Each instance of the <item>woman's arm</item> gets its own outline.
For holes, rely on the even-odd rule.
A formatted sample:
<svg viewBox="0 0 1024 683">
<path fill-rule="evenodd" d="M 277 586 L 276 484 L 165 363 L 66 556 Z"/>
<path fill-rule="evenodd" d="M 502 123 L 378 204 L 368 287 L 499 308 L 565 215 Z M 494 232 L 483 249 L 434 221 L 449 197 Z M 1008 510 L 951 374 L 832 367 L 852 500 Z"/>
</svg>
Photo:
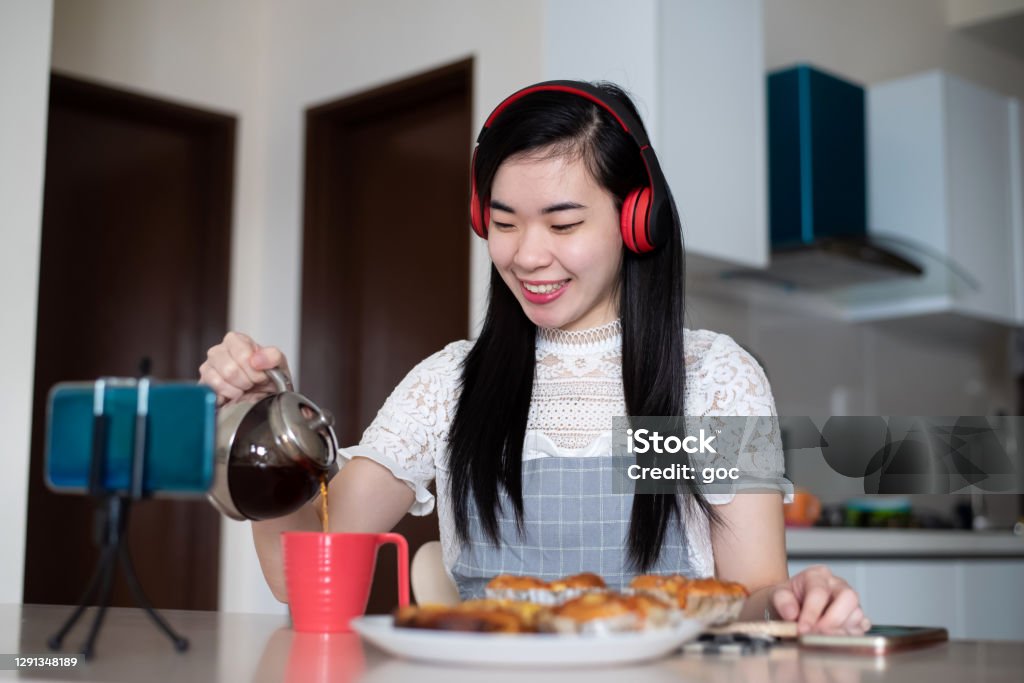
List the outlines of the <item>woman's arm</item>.
<svg viewBox="0 0 1024 683">
<path fill-rule="evenodd" d="M 752 592 L 741 613 L 741 619 L 761 619 L 765 614 L 796 622 L 800 632 L 846 633 L 859 634 L 871 627 L 859 604 L 859 597 L 846 581 L 832 575 L 828 568 L 820 565 L 809 568 L 792 577 L 788 577 L 782 499 L 778 493 L 749 493 L 736 494 L 732 501 L 717 507 L 723 523 L 711 529 L 711 539 L 718 578 L 743 583 Z M 708 351 L 704 362 L 712 364 L 706 375 L 711 376 L 719 366 L 728 369 L 729 384 L 716 388 L 709 414 L 724 416 L 776 416 L 777 412 L 767 377 L 756 359 L 729 337 L 720 334 Z M 743 452 L 753 454 L 749 463 L 739 462 L 741 469 L 753 468 L 766 477 L 781 476 L 783 468 L 782 443 L 777 424 L 768 429 L 760 422 Z"/>
<path fill-rule="evenodd" d="M 788 580 L 782 497 L 777 493 L 744 493 L 735 495 L 731 503 L 715 506 L 722 523 L 713 527 L 711 537 L 717 577 L 722 580 L 738 582 L 746 586 L 751 593 L 740 616 L 740 620 L 762 620 L 772 588 Z"/>
<path fill-rule="evenodd" d="M 810 567 L 789 579 L 786 559 L 784 526 L 781 496 L 775 493 L 746 493 L 736 495 L 732 502 L 718 507 L 723 523 L 712 529 L 712 541 L 717 575 L 719 579 L 740 582 L 752 592 L 740 615 L 740 620 L 759 620 L 766 612 L 789 621 L 797 621 L 800 633 L 812 632 L 861 634 L 871 626 L 861 609 L 858 596 L 849 584 L 822 565 Z"/>
<path fill-rule="evenodd" d="M 406 483 L 398 479 L 385 467 L 367 458 L 356 457 L 347 463 L 330 482 L 328 496 L 330 532 L 351 532 L 380 533 L 389 531 L 405 516 L 416 496 Z M 282 558 L 280 534 L 287 531 L 316 531 L 322 528 L 316 509 L 320 504 L 318 498 L 287 517 L 252 523 L 254 542 L 264 576 L 275 597 L 282 602 L 288 602 Z"/>
</svg>

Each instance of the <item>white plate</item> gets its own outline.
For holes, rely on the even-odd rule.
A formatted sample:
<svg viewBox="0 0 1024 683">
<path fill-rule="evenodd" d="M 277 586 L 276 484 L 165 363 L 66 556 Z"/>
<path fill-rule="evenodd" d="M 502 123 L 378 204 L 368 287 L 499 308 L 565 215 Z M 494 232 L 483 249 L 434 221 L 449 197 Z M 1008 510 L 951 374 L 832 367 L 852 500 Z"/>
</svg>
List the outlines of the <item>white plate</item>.
<svg viewBox="0 0 1024 683">
<path fill-rule="evenodd" d="M 618 664 L 656 659 L 670 654 L 703 630 L 702 621 L 686 620 L 673 627 L 644 632 L 609 635 L 509 634 L 470 633 L 394 627 L 391 615 L 362 616 L 351 621 L 351 626 L 365 640 L 395 656 L 443 663 L 524 666 L 568 666 Z"/>
</svg>

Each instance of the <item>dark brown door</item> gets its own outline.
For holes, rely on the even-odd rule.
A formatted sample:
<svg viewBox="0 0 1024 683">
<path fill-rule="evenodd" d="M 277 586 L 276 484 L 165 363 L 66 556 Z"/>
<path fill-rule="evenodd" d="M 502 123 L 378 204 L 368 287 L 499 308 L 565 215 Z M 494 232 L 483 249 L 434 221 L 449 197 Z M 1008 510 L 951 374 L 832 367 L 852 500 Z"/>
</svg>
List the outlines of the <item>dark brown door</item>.
<svg viewBox="0 0 1024 683">
<path fill-rule="evenodd" d="M 443 346 L 468 335 L 469 259 L 468 205 L 472 63 L 467 61 L 308 111 L 301 345 L 301 390 L 336 412 L 339 439 L 345 445 L 355 444 L 394 387 L 414 365 Z M 396 605 L 394 551 L 382 550 L 369 606 L 370 613 L 388 611 Z M 419 518 L 407 516 L 396 529 L 408 538 L 411 553 L 428 540 L 438 538 L 437 515 Z"/>
<path fill-rule="evenodd" d="M 227 326 L 226 314 L 235 119 L 54 75 L 51 81 L 40 272 L 24 598 L 27 603 L 76 603 L 97 557 L 92 540 L 92 503 L 85 497 L 53 494 L 43 484 L 43 432 L 47 391 L 55 382 L 70 380 L 88 380 L 105 375 L 136 376 L 141 358 L 150 357 L 155 378 L 196 378 L 207 348 L 219 340 Z M 219 518 L 208 502 L 151 500 L 134 506 L 129 538 L 141 584 L 157 607 L 213 610 L 217 605 Z M 119 578 L 114 588 L 113 605 L 132 605 L 128 588 Z"/>
</svg>

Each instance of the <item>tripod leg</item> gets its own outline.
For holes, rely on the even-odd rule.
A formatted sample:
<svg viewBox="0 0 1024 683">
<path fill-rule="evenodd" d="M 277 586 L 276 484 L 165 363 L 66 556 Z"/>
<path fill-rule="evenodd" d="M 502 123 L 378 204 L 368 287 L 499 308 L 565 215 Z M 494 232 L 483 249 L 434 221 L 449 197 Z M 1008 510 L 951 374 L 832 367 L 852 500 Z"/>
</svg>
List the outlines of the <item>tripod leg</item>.
<svg viewBox="0 0 1024 683">
<path fill-rule="evenodd" d="M 83 657 L 87 660 L 92 659 L 96 639 L 110 601 L 116 565 L 115 558 L 118 546 L 108 546 L 107 550 L 110 554 L 110 560 L 103 574 L 101 594 L 97 613 L 94 619 L 82 651 Z"/>
<path fill-rule="evenodd" d="M 182 652 L 188 649 L 189 641 L 175 632 L 153 607 L 145 594 L 137 577 L 126 542 L 119 547 L 119 555 L 126 580 L 137 602 L 172 642 L 177 651 Z"/>
<path fill-rule="evenodd" d="M 95 567 L 86 589 L 81 598 L 77 607 L 57 633 L 50 637 L 47 644 L 51 649 L 56 650 L 60 648 L 65 637 L 92 601 L 99 586 L 101 577 L 113 572 L 115 556 L 113 547 L 106 547 L 103 551 Z"/>
</svg>

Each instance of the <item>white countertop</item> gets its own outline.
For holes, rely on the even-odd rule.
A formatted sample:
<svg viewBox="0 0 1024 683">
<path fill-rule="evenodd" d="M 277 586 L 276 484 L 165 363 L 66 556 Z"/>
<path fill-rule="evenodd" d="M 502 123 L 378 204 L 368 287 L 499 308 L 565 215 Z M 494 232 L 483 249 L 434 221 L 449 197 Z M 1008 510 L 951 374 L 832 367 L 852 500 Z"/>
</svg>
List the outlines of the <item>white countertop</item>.
<svg viewBox="0 0 1024 683">
<path fill-rule="evenodd" d="M 162 612 L 172 626 L 192 641 L 188 652 L 177 653 L 140 610 L 113 608 L 108 613 L 94 659 L 71 668 L 46 668 L 0 671 L 0 681 L 8 678 L 65 681 L 158 681 L 162 683 L 204 681 L 314 683 L 336 681 L 347 683 L 397 683 L 442 681 L 446 683 L 547 683 L 619 683 L 626 681 L 729 683 L 742 680 L 775 683 L 867 682 L 932 683 L 939 681 L 974 681 L 992 683 L 1018 680 L 1024 667 L 1024 649 L 1019 642 L 956 641 L 880 657 L 813 651 L 785 644 L 753 655 L 673 655 L 651 663 L 612 667 L 556 668 L 548 667 L 512 668 L 495 666 L 471 668 L 398 659 L 362 642 L 354 634 L 305 634 L 292 632 L 284 616 L 167 610 Z M 42 605 L 0 605 L 0 641 L 9 653 L 48 655 L 46 640 L 69 614 L 70 607 Z M 92 610 L 68 639 L 64 654 L 72 654 L 82 641 Z"/>
<path fill-rule="evenodd" d="M 837 557 L 856 558 L 922 557 L 945 558 L 961 558 L 990 557 L 1024 558 L 1024 537 L 1015 535 L 1008 531 L 998 532 L 983 532 L 951 530 L 823 528 L 787 528 L 786 533 L 787 551 L 790 558 Z"/>
</svg>

